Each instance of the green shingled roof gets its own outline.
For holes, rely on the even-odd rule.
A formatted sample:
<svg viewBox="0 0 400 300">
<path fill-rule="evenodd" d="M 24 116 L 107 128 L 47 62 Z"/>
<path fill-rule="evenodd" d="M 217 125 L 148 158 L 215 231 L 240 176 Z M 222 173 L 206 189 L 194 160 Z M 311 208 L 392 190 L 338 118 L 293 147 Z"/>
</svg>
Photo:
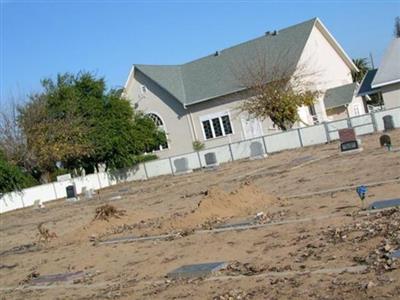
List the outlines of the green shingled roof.
<svg viewBox="0 0 400 300">
<path fill-rule="evenodd" d="M 352 100 L 356 89 L 357 89 L 357 83 L 351 83 L 344 85 L 340 86 L 326 90 L 324 98 L 325 108 L 328 109 L 339 107 L 347 104 L 351 103 Z"/>
<path fill-rule="evenodd" d="M 243 89 L 238 79 L 238 72 L 240 72 L 240 66 L 247 62 L 259 59 L 260 53 L 266 60 L 266 66 L 273 65 L 279 60 L 285 63 L 289 66 L 293 66 L 293 71 L 299 60 L 312 29 L 317 19 L 314 19 L 280 30 L 277 35 L 266 35 L 232 47 L 219 51 L 219 55 L 213 54 L 197 60 L 181 65 L 134 65 L 135 69 L 143 73 L 172 95 L 185 106 L 208 100 L 235 92 Z"/>
</svg>

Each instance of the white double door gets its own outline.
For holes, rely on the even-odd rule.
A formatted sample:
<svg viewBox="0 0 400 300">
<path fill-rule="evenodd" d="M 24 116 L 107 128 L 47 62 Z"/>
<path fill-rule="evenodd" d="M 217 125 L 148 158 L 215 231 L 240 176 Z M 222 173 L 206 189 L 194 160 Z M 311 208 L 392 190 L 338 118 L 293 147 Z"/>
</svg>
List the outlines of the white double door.
<svg viewBox="0 0 400 300">
<path fill-rule="evenodd" d="M 241 117 L 242 129 L 243 129 L 244 137 L 245 139 L 249 139 L 261 136 L 263 135 L 262 123 L 258 119 L 254 118 Z"/>
</svg>

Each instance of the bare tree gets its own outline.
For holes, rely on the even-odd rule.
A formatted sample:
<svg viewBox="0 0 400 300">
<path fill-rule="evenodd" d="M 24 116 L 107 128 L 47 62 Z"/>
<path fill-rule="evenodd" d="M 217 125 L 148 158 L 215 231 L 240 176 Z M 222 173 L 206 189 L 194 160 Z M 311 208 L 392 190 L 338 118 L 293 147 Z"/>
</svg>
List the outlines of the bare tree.
<svg viewBox="0 0 400 300">
<path fill-rule="evenodd" d="M 247 112 L 250 116 L 264 120 L 269 117 L 276 126 L 283 130 L 289 129 L 298 121 L 303 122 L 298 115 L 298 109 L 302 106 L 306 106 L 313 105 L 319 95 L 319 91 L 314 88 L 313 78 L 316 78 L 316 72 L 311 72 L 306 64 L 302 65 L 293 63 L 290 57 L 290 51 L 285 51 L 270 57 L 263 51 L 257 51 L 256 55 L 252 58 L 246 57 L 246 60 L 236 63 L 237 68 L 232 69 L 247 98 L 240 105 L 239 110 L 243 112 Z"/>
<path fill-rule="evenodd" d="M 34 165 L 33 158 L 27 147 L 26 140 L 20 126 L 18 122 L 18 105 L 23 101 L 13 95 L 8 98 L 8 107 L 4 107 L 0 112 L 0 148 L 3 152 L 6 157 L 6 159 L 15 165 L 22 167 L 27 170 L 31 169 Z"/>
</svg>

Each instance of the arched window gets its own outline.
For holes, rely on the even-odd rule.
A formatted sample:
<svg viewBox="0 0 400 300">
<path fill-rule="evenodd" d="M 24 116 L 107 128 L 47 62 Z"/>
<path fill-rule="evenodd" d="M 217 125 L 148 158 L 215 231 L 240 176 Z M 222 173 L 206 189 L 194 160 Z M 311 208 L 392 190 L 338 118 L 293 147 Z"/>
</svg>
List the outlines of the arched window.
<svg viewBox="0 0 400 300">
<path fill-rule="evenodd" d="M 152 119 L 156 126 L 160 128 L 160 129 L 164 129 L 164 125 L 162 120 L 158 115 L 153 113 L 150 113 L 146 115 L 148 116 Z"/>
<path fill-rule="evenodd" d="M 147 116 L 151 119 L 152 119 L 154 123 L 158 128 L 166 133 L 166 129 L 164 124 L 160 116 L 154 113 L 148 113 Z M 157 146 L 157 148 L 153 150 L 155 151 L 159 151 L 164 149 L 168 149 L 168 142 L 166 142 Z"/>
</svg>

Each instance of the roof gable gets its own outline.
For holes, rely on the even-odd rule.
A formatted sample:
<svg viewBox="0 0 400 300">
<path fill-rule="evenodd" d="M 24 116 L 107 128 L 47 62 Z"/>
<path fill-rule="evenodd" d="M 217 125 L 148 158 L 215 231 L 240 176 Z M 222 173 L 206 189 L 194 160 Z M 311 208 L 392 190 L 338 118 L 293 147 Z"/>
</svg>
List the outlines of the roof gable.
<svg viewBox="0 0 400 300">
<path fill-rule="evenodd" d="M 400 82 L 400 38 L 395 38 L 390 44 L 386 50 L 382 59 L 381 65 L 378 69 L 377 73 L 372 82 L 372 88 L 375 88 L 398 82 Z"/>
<path fill-rule="evenodd" d="M 378 69 L 374 69 L 372 70 L 368 70 L 368 71 L 365 75 L 361 83 L 360 87 L 358 91 L 358 96 L 363 96 L 373 94 L 378 92 L 379 90 L 379 88 L 372 88 L 371 85 L 373 80 L 376 75 Z"/>
<path fill-rule="evenodd" d="M 314 18 L 305 22 L 281 30 L 275 35 L 265 35 L 223 50 L 218 52 L 218 55 L 211 55 L 180 65 L 162 66 L 164 65 L 134 65 L 134 69 L 138 70 L 144 74 L 172 95 L 185 106 L 205 101 L 245 89 L 238 80 L 238 74 L 234 74 L 240 70 L 240 65 L 249 61 L 259 59 L 260 54 L 265 58 L 267 66 L 283 62 L 292 67 L 294 71 L 299 61 L 312 30 L 316 24 L 337 51 L 350 67 L 357 69 L 341 48 L 318 19 Z"/>
</svg>

